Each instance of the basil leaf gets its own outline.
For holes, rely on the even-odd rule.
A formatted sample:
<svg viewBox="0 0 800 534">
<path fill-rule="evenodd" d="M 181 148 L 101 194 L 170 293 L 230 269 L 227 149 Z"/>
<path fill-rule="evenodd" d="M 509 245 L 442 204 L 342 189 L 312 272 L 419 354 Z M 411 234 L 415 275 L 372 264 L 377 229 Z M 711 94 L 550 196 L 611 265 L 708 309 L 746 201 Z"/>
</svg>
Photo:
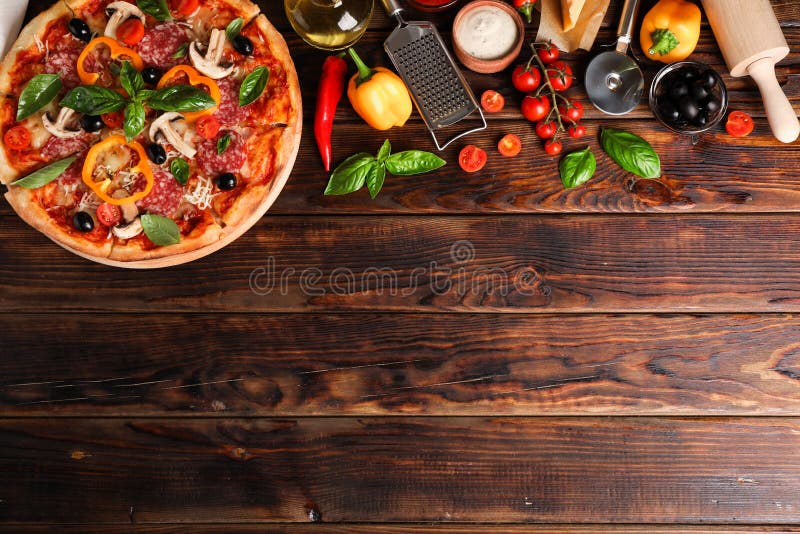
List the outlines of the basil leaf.
<svg viewBox="0 0 800 534">
<path fill-rule="evenodd" d="M 174 85 L 157 90 L 150 94 L 146 101 L 147 105 L 154 109 L 162 111 L 187 112 L 204 110 L 213 107 L 216 103 L 212 97 L 204 91 L 195 87 L 188 85 Z"/>
<path fill-rule="evenodd" d="M 374 170 L 369 173 L 366 177 L 366 184 L 372 199 L 376 198 L 384 183 L 386 173 L 386 169 L 385 165 L 379 162 L 374 166 Z"/>
<path fill-rule="evenodd" d="M 59 75 L 55 74 L 40 74 L 33 77 L 24 88 L 20 95 L 17 109 L 16 120 L 19 121 L 24 119 L 43 108 L 53 100 L 63 86 Z"/>
<path fill-rule="evenodd" d="M 379 150 L 377 156 L 377 160 L 379 164 L 383 164 L 389 156 L 391 152 L 391 145 L 388 139 L 383 142 L 383 144 Z"/>
<path fill-rule="evenodd" d="M 165 0 L 136 0 L 137 6 L 145 13 L 162 22 L 170 19 L 171 15 Z"/>
<path fill-rule="evenodd" d="M 241 85 L 239 91 L 239 104 L 241 108 L 253 102 L 260 97 L 266 87 L 269 79 L 269 69 L 264 66 L 258 66 L 251 73 L 246 76 Z"/>
<path fill-rule="evenodd" d="M 402 176 L 406 176 L 424 173 L 437 169 L 446 164 L 444 160 L 432 153 L 418 150 L 410 150 L 390 155 L 385 162 L 387 171 L 395 175 Z"/>
<path fill-rule="evenodd" d="M 228 39 L 232 41 L 238 36 L 243 26 L 243 20 L 241 17 L 237 17 L 230 22 L 227 26 L 225 32 Z"/>
<path fill-rule="evenodd" d="M 189 176 L 189 166 L 186 160 L 180 158 L 176 158 L 172 160 L 170 166 L 170 170 L 172 174 L 176 180 L 179 184 L 184 185 L 187 183 Z"/>
<path fill-rule="evenodd" d="M 588 181 L 594 174 L 596 170 L 596 158 L 588 147 L 584 150 L 573 152 L 565 156 L 561 161 L 559 167 L 562 183 L 566 189 L 575 187 Z"/>
<path fill-rule="evenodd" d="M 131 102 L 125 107 L 123 127 L 127 141 L 133 140 L 144 129 L 145 121 L 145 113 L 144 106 L 138 102 Z"/>
<path fill-rule="evenodd" d="M 121 68 L 119 76 L 121 85 L 131 98 L 136 98 L 138 92 L 144 88 L 144 82 L 141 73 L 127 61 L 124 61 Z"/>
<path fill-rule="evenodd" d="M 153 243 L 159 246 L 166 246 L 176 244 L 180 242 L 180 231 L 176 223 L 171 219 L 159 215 L 149 214 L 143 214 L 140 218 L 144 233 Z"/>
<path fill-rule="evenodd" d="M 57 161 L 46 166 L 10 184 L 10 185 L 22 187 L 26 189 L 35 189 L 44 186 L 60 176 L 76 159 L 76 157 L 69 157 Z"/>
<path fill-rule="evenodd" d="M 173 59 L 179 59 L 184 57 L 187 55 L 189 44 L 190 43 L 186 42 L 179 46 L 179 47 L 176 51 L 171 57 Z"/>
<path fill-rule="evenodd" d="M 661 165 L 659 156 L 648 142 L 636 135 L 625 131 L 604 127 L 601 131 L 600 140 L 604 150 L 614 161 L 627 171 L 644 178 L 657 178 L 661 176 Z"/>
<path fill-rule="evenodd" d="M 368 175 L 372 173 L 377 164 L 376 158 L 366 153 L 358 153 L 348 158 L 334 170 L 330 178 L 324 193 L 326 195 L 343 195 L 356 191 L 361 188 L 364 184 Z"/>
<path fill-rule="evenodd" d="M 137 92 L 137 100 L 141 102 L 145 101 L 151 97 L 155 92 L 154 90 L 146 89 L 141 89 L 141 90 Z"/>
<path fill-rule="evenodd" d="M 125 98 L 115 91 L 99 86 L 93 85 L 91 86 L 79 86 L 71 90 L 60 103 L 61 106 L 70 108 L 82 113 L 90 115 L 99 115 L 119 110 L 123 108 L 127 102 Z"/>
<path fill-rule="evenodd" d="M 220 156 L 229 146 L 231 141 L 231 137 L 230 133 L 225 133 L 217 142 L 217 152 Z"/>
</svg>

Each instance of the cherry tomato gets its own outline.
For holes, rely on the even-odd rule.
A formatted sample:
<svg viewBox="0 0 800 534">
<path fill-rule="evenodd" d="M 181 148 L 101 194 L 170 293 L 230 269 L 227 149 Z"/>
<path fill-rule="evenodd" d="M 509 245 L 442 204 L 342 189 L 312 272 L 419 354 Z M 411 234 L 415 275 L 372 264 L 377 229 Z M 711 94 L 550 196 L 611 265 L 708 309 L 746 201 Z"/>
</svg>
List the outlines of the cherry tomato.
<svg viewBox="0 0 800 534">
<path fill-rule="evenodd" d="M 505 102 L 504 97 L 499 92 L 492 90 L 483 91 L 481 98 L 481 105 L 486 112 L 491 113 L 495 113 L 500 111 L 504 108 Z"/>
<path fill-rule="evenodd" d="M 523 98 L 521 109 L 523 116 L 528 120 L 532 122 L 536 122 L 545 118 L 551 110 L 551 103 L 549 98 L 545 95 L 537 97 L 528 95 Z"/>
<path fill-rule="evenodd" d="M 484 150 L 473 145 L 467 145 L 459 152 L 459 164 L 462 169 L 467 172 L 476 172 L 483 168 L 487 161 L 487 155 Z"/>
<path fill-rule="evenodd" d="M 568 133 L 571 138 L 580 138 L 584 136 L 586 132 L 585 127 L 579 124 L 568 127 Z"/>
<path fill-rule="evenodd" d="M 116 111 L 101 115 L 101 119 L 106 126 L 112 129 L 116 129 L 122 127 L 124 116 L 122 111 Z"/>
<path fill-rule="evenodd" d="M 541 81 L 541 72 L 535 67 L 526 68 L 524 65 L 518 65 L 514 70 L 512 74 L 512 84 L 518 91 L 526 93 L 535 91 L 539 88 Z"/>
<path fill-rule="evenodd" d="M 739 111 L 733 111 L 728 116 L 726 124 L 726 129 L 729 134 L 735 137 L 743 137 L 749 135 L 754 129 L 754 123 L 751 117 L 746 113 Z"/>
<path fill-rule="evenodd" d="M 171 5 L 173 12 L 179 15 L 190 15 L 198 8 L 199 4 L 199 0 L 172 0 Z"/>
<path fill-rule="evenodd" d="M 558 110 L 562 120 L 568 123 L 576 123 L 581 120 L 584 114 L 584 108 L 578 100 L 572 100 L 568 101 L 568 104 L 563 103 L 558 106 Z"/>
<path fill-rule="evenodd" d="M 548 155 L 557 155 L 561 153 L 563 148 L 562 144 L 559 140 L 549 139 L 544 143 L 544 149 Z"/>
<path fill-rule="evenodd" d="M 556 61 L 548 66 L 547 75 L 555 91 L 563 91 L 569 88 L 572 84 L 574 80 L 574 76 L 571 67 L 562 61 Z"/>
<path fill-rule="evenodd" d="M 144 24 L 137 17 L 132 17 L 121 23 L 117 29 L 116 38 L 120 41 L 131 46 L 140 42 L 144 35 L 145 29 Z"/>
<path fill-rule="evenodd" d="M 555 136 L 557 128 L 555 122 L 551 121 L 547 122 L 541 121 L 536 124 L 535 130 L 538 137 L 542 139 L 549 139 Z"/>
<path fill-rule="evenodd" d="M 206 139 L 215 139 L 220 129 L 220 123 L 218 119 L 212 115 L 201 117 L 195 124 L 197 133 L 202 137 Z"/>
<path fill-rule="evenodd" d="M 122 214 L 120 206 L 106 202 L 104 202 L 97 207 L 96 216 L 99 222 L 104 225 L 110 227 L 116 226 L 122 220 Z"/>
<path fill-rule="evenodd" d="M 513 157 L 521 153 L 522 145 L 520 138 L 514 134 L 507 134 L 498 142 L 498 150 L 500 154 L 506 157 Z"/>
<path fill-rule="evenodd" d="M 30 146 L 31 140 L 31 135 L 26 126 L 18 125 L 11 128 L 4 134 L 3 139 L 4 142 L 7 147 L 13 150 L 21 150 Z"/>
<path fill-rule="evenodd" d="M 558 60 L 560 55 L 560 51 L 556 46 L 549 42 L 545 43 L 540 43 L 536 45 L 536 52 L 538 56 L 545 65 L 551 64 Z"/>
</svg>

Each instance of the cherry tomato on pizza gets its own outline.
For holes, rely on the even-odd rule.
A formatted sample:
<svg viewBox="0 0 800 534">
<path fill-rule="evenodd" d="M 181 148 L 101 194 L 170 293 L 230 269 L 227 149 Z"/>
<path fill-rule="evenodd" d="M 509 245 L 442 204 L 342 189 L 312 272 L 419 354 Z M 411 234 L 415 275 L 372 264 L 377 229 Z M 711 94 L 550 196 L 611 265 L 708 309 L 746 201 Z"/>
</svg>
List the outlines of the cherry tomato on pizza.
<svg viewBox="0 0 800 534">
<path fill-rule="evenodd" d="M 547 74 L 548 78 L 555 91 L 563 91 L 571 87 L 574 80 L 574 76 L 571 67 L 562 61 L 557 61 L 547 66 Z"/>
<path fill-rule="evenodd" d="M 521 140 L 516 134 L 507 134 L 498 142 L 498 150 L 500 154 L 506 157 L 513 157 L 517 155 L 521 152 L 522 146 Z"/>
<path fill-rule="evenodd" d="M 746 113 L 739 111 L 733 111 L 728 116 L 726 124 L 726 131 L 731 135 L 735 137 L 743 137 L 749 135 L 754 129 L 754 123 L 751 117 Z"/>
<path fill-rule="evenodd" d="M 6 146 L 13 150 L 22 150 L 30 146 L 31 142 L 31 135 L 28 129 L 22 125 L 18 125 L 7 130 L 3 137 L 3 140 Z"/>
<path fill-rule="evenodd" d="M 192 14 L 198 8 L 199 4 L 199 0 L 171 0 L 171 9 L 175 14 L 187 16 Z"/>
<path fill-rule="evenodd" d="M 99 222 L 104 225 L 110 227 L 116 226 L 122 220 L 122 214 L 120 206 L 106 202 L 104 202 L 97 207 L 96 216 Z"/>
<path fill-rule="evenodd" d="M 116 34 L 116 38 L 123 43 L 130 46 L 135 45 L 141 41 L 144 36 L 145 30 L 144 24 L 137 17 L 132 17 L 121 23 L 118 28 Z"/>
<path fill-rule="evenodd" d="M 521 108 L 523 116 L 528 120 L 532 122 L 540 121 L 547 116 L 551 109 L 551 103 L 549 98 L 544 95 L 537 97 L 531 95 L 527 95 L 523 99 Z"/>
<path fill-rule="evenodd" d="M 541 81 L 541 74 L 538 68 L 534 67 L 527 67 L 523 65 L 518 65 L 512 73 L 512 84 L 518 91 L 526 93 L 535 91 L 539 88 Z"/>
<path fill-rule="evenodd" d="M 197 133 L 202 137 L 206 139 L 215 139 L 220 129 L 220 123 L 218 119 L 212 115 L 208 115 L 199 119 L 195 124 Z"/>
<path fill-rule="evenodd" d="M 472 173 L 481 170 L 485 165 L 487 161 L 487 155 L 484 150 L 473 145 L 467 145 L 460 151 L 458 160 L 460 166 L 464 171 Z"/>
<path fill-rule="evenodd" d="M 111 129 L 117 129 L 122 127 L 124 120 L 124 115 L 122 111 L 113 111 L 115 112 L 108 113 L 101 115 L 101 119 L 106 126 Z"/>
<path fill-rule="evenodd" d="M 505 102 L 503 95 L 496 91 L 492 90 L 483 91 L 481 98 L 481 105 L 486 112 L 491 113 L 496 113 L 500 111 L 504 108 Z"/>
</svg>

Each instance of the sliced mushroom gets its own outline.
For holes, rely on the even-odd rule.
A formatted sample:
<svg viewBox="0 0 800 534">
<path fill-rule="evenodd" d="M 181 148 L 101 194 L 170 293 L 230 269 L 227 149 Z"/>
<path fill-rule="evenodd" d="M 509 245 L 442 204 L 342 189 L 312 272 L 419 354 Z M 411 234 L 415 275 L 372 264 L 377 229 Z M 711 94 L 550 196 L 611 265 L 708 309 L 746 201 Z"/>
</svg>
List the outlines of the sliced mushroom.
<svg viewBox="0 0 800 534">
<path fill-rule="evenodd" d="M 188 158 L 193 158 L 196 153 L 196 149 L 184 140 L 182 136 L 173 127 L 172 122 L 183 119 L 183 116 L 176 112 L 167 112 L 158 117 L 151 125 L 149 132 L 150 139 L 156 143 L 159 132 L 175 149 Z"/>
<path fill-rule="evenodd" d="M 72 109 L 64 107 L 60 109 L 55 123 L 52 122 L 48 113 L 44 113 L 41 118 L 44 128 L 53 135 L 60 138 L 73 138 L 78 136 L 85 131 L 80 127 L 76 130 L 66 129 L 69 125 L 74 123 L 76 112 Z"/>
<path fill-rule="evenodd" d="M 118 238 L 127 240 L 139 235 L 143 230 L 143 228 L 139 217 L 137 217 L 131 222 L 123 225 L 121 224 L 112 228 L 112 233 Z"/>
<path fill-rule="evenodd" d="M 104 36 L 114 38 L 116 38 L 117 30 L 121 23 L 132 17 L 137 17 L 144 25 L 145 21 L 145 14 L 136 6 L 127 2 L 121 1 L 117 1 L 109 4 L 106 9 L 106 13 L 110 16 L 109 20 L 104 31 Z"/>
<path fill-rule="evenodd" d="M 197 47 L 198 41 L 193 41 L 189 48 L 189 56 L 194 67 L 203 74 L 213 79 L 219 79 L 228 76 L 233 72 L 234 68 L 233 64 L 226 66 L 220 64 L 223 54 L 226 37 L 224 31 L 214 28 L 211 32 L 209 41 L 205 56 L 201 56 Z"/>
</svg>

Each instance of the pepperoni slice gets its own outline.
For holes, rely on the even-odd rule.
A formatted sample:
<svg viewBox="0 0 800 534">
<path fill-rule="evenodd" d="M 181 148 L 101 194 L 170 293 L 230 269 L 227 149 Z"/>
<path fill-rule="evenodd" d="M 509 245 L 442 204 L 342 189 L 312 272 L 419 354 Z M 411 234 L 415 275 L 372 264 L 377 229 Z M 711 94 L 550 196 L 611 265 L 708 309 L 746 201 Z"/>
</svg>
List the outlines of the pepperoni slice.
<svg viewBox="0 0 800 534">
<path fill-rule="evenodd" d="M 165 70 L 183 62 L 185 58 L 172 58 L 181 46 L 188 42 L 185 29 L 177 23 L 164 23 L 147 30 L 136 48 L 136 50 L 144 62 L 149 65 L 158 67 Z"/>
<path fill-rule="evenodd" d="M 85 159 L 85 156 L 77 159 L 71 164 L 65 170 L 58 178 L 59 183 L 64 186 L 67 186 L 82 182 L 82 170 Z"/>
<path fill-rule="evenodd" d="M 175 213 L 183 197 L 183 189 L 171 173 L 160 169 L 154 169 L 154 184 L 152 189 L 148 195 L 136 202 L 136 206 L 151 213 L 169 217 Z M 142 179 L 140 186 L 145 186 Z"/>
<path fill-rule="evenodd" d="M 52 160 L 64 158 L 87 149 L 92 138 L 91 134 L 83 134 L 73 138 L 59 138 L 54 136 L 48 139 L 42 148 L 41 155 L 47 160 Z"/>
<path fill-rule="evenodd" d="M 246 158 L 244 141 L 240 135 L 233 131 L 221 131 L 217 139 L 204 141 L 198 146 L 196 158 L 200 167 L 208 176 L 213 177 L 219 174 L 231 172 L 236 173 L 240 170 Z M 218 154 L 217 147 L 217 142 L 222 136 L 228 134 L 231 139 L 229 146 L 222 154 Z"/>
<path fill-rule="evenodd" d="M 219 108 L 213 115 L 219 121 L 221 126 L 226 127 L 235 125 L 241 123 L 246 117 L 248 113 L 246 109 L 239 106 L 239 90 L 241 83 L 237 80 L 227 77 L 217 81 L 220 91 L 221 98 Z"/>
<path fill-rule="evenodd" d="M 80 54 L 80 49 L 69 48 L 57 51 L 51 51 L 47 57 L 45 64 L 45 72 L 52 74 L 60 74 L 63 84 L 68 90 L 77 87 L 81 83 L 77 73 L 77 60 Z"/>
</svg>

